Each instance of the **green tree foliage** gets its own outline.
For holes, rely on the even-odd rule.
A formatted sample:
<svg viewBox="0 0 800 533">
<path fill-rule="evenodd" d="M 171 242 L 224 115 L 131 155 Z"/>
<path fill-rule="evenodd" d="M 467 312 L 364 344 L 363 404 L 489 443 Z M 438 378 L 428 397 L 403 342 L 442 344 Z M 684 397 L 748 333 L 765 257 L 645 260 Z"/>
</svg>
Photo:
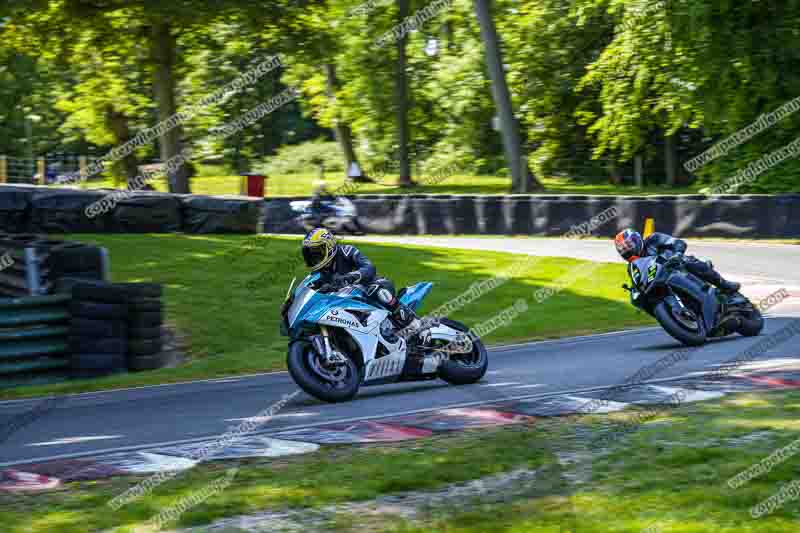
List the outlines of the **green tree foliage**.
<svg viewBox="0 0 800 533">
<path fill-rule="evenodd" d="M 102 154 L 171 112 L 187 108 L 271 55 L 280 54 L 285 65 L 222 102 L 195 115 L 178 129 L 166 152 L 157 141 L 136 151 L 136 159 L 164 158 L 185 143 L 242 171 L 275 154 L 279 147 L 322 137 L 339 141 L 343 170 L 354 160 L 364 168 L 397 168 L 401 157 L 399 109 L 407 106 L 408 148 L 412 176 L 457 164 L 463 173 L 504 173 L 506 165 L 500 134 L 491 126 L 496 111 L 473 0 L 454 0 L 405 35 L 406 98 L 398 98 L 400 48 L 393 42 L 380 47 L 380 39 L 402 22 L 398 0 L 223 0 L 212 3 L 202 0 L 18 0 L 0 5 L 0 154 L 25 156 L 25 117 L 32 112 L 43 118 L 36 126 L 36 150 L 85 150 L 90 143 Z M 643 158 L 648 182 L 666 182 L 671 155 L 677 155 L 679 180 L 698 179 L 709 184 L 726 180 L 765 154 L 783 147 L 800 135 L 800 112 L 790 115 L 691 174 L 681 164 L 800 95 L 800 0 L 749 3 L 712 0 L 540 0 L 493 0 L 492 11 L 502 49 L 505 73 L 529 165 L 536 175 L 568 174 L 578 182 L 619 175 L 631 177 L 634 157 Z M 301 88 L 302 98 L 275 111 L 236 135 L 223 139 L 213 136 L 212 129 L 236 118 L 291 85 Z M 797 158 L 773 167 L 737 192 L 799 190 Z M 167 64 L 154 60 L 154 27 L 166 28 L 174 58 Z M 407 0 L 410 16 L 433 3 L 426 0 Z M 130 174 L 130 160 L 115 170 L 122 176 Z"/>
</svg>

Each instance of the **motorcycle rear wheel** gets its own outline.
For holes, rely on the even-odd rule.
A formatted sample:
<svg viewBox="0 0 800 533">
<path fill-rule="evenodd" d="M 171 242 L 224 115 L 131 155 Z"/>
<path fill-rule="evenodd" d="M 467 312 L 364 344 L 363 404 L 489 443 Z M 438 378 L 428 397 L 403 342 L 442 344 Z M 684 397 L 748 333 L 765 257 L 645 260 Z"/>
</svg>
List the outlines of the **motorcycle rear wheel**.
<svg viewBox="0 0 800 533">
<path fill-rule="evenodd" d="M 761 313 L 757 308 L 753 307 L 748 316 L 741 317 L 741 324 L 737 331 L 742 335 L 749 337 L 754 336 L 758 336 L 764 328 L 764 319 Z"/>
<path fill-rule="evenodd" d="M 346 362 L 340 371 L 346 373 L 342 379 L 327 379 L 320 373 L 321 357 L 314 349 L 310 342 L 304 341 L 296 341 L 290 345 L 287 357 L 287 365 L 290 373 L 294 380 L 301 389 L 310 395 L 320 400 L 331 403 L 345 402 L 354 398 L 359 390 L 360 382 L 360 374 L 356 365 L 350 358 L 346 358 Z"/>
<path fill-rule="evenodd" d="M 441 379 L 453 385 L 462 385 L 475 383 L 483 378 L 488 368 L 488 354 L 484 345 L 478 336 L 471 332 L 464 324 L 448 319 L 442 319 L 441 323 L 459 331 L 467 333 L 472 344 L 472 351 L 468 354 L 453 356 L 449 359 L 442 362 L 438 372 Z"/>
<path fill-rule="evenodd" d="M 672 308 L 665 302 L 661 302 L 655 307 L 654 312 L 655 317 L 664 330 L 671 336 L 685 345 L 690 346 L 700 346 L 706 342 L 707 336 L 704 325 L 702 323 L 702 319 L 698 317 L 697 322 L 697 331 L 693 331 L 681 325 L 680 321 L 673 316 Z"/>
</svg>

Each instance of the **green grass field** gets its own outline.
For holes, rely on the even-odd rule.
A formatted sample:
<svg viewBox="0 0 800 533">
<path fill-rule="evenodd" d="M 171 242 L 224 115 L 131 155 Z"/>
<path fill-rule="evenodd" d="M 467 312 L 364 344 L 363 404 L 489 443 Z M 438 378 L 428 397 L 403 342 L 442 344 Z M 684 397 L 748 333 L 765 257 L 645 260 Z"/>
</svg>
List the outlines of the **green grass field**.
<svg viewBox="0 0 800 533">
<path fill-rule="evenodd" d="M 279 335 L 279 309 L 292 278 L 302 279 L 306 273 L 299 255 L 299 239 L 259 236 L 71 235 L 69 239 L 98 244 L 109 249 L 114 281 L 151 281 L 164 283 L 167 321 L 188 337 L 190 361 L 177 368 L 116 376 L 89 381 L 74 381 L 46 386 L 23 387 L 0 391 L 0 399 L 54 392 L 78 392 L 285 369 L 286 338 Z M 619 288 L 627 275 L 623 264 L 605 264 L 594 270 L 592 263 L 562 258 L 545 258 L 450 316 L 474 327 L 522 298 L 530 301 L 529 309 L 506 326 L 491 332 L 484 340 L 492 344 L 607 331 L 653 323 L 649 316 L 638 312 L 627 302 L 627 293 Z M 423 315 L 467 290 L 474 283 L 490 279 L 527 256 L 504 253 L 365 244 L 358 246 L 377 265 L 380 275 L 393 279 L 399 288 L 422 280 L 436 283 L 421 311 Z M 539 304 L 534 299 L 535 290 L 567 283 L 561 292 Z"/>
<path fill-rule="evenodd" d="M 795 532 L 800 514 L 796 501 L 789 501 L 773 513 L 756 519 L 750 516 L 751 508 L 776 494 L 786 484 L 799 478 L 796 458 L 790 458 L 735 490 L 726 485 L 728 480 L 763 460 L 776 450 L 795 441 L 800 423 L 800 392 L 780 393 L 775 392 L 732 396 L 718 401 L 684 406 L 613 444 L 607 453 L 593 452 L 587 470 L 591 473 L 585 484 L 574 486 L 570 493 L 521 499 L 501 505 L 481 506 L 470 512 L 459 512 L 417 523 L 391 521 L 384 527 L 377 527 L 374 531 L 399 532 L 447 531 L 453 533 L 578 531 L 582 533 L 626 532 L 681 533 Z M 561 450 L 561 444 L 553 443 L 550 449 Z M 621 419 L 626 415 L 618 414 L 612 418 Z"/>
<path fill-rule="evenodd" d="M 404 194 L 408 193 L 423 194 L 505 194 L 509 191 L 510 179 L 496 176 L 473 176 L 457 175 L 446 179 L 434 185 L 422 185 L 409 189 L 396 186 L 397 176 L 388 176 L 382 179 L 383 184 L 373 183 L 362 184 L 354 190 L 348 185 L 347 194 Z M 641 188 L 629 186 L 619 186 L 608 183 L 588 184 L 580 184 L 564 178 L 546 178 L 542 180 L 546 188 L 545 194 L 614 195 L 696 194 L 700 186 L 673 188 L 662 186 L 648 186 Z M 270 177 L 266 186 L 266 197 L 284 196 L 306 196 L 311 194 L 314 181 L 319 179 L 318 174 L 294 174 Z M 202 172 L 192 179 L 192 192 L 197 194 L 218 195 L 232 195 L 239 194 L 240 178 L 235 176 L 206 175 Z M 326 183 L 332 192 L 346 183 L 344 176 L 326 175 Z M 88 188 L 114 188 L 116 184 L 110 179 L 88 181 L 84 186 Z M 156 189 L 162 191 L 168 191 L 166 182 L 162 177 L 151 182 Z"/>
<path fill-rule="evenodd" d="M 225 475 L 226 468 L 240 467 L 233 483 L 189 510 L 164 529 L 197 527 L 221 518 L 265 511 L 296 511 L 303 515 L 326 512 L 322 506 L 335 505 L 330 531 L 430 532 L 467 533 L 643 532 L 719 533 L 794 532 L 800 514 L 794 501 L 757 520 L 750 517 L 750 508 L 771 496 L 799 474 L 793 457 L 734 491 L 726 481 L 796 439 L 800 423 L 800 391 L 729 396 L 717 401 L 684 405 L 665 412 L 603 448 L 590 445 L 592 437 L 615 432 L 632 413 L 538 420 L 534 424 L 442 435 L 395 445 L 325 446 L 317 453 L 293 457 L 207 462 L 164 483 L 153 492 L 113 513 L 105 504 L 143 480 L 144 476 L 125 476 L 102 481 L 70 483 L 64 490 L 41 494 L 0 494 L 0 522 L 9 533 L 108 531 L 152 531 L 141 528 L 158 513 L 199 492 Z M 392 515 L 390 508 L 379 516 L 348 512 L 345 504 L 403 492 L 428 491 L 452 484 L 522 469 L 537 470 L 537 477 L 527 490 L 488 504 L 470 494 L 425 512 L 411 520 Z M 556 455 L 576 451 L 583 453 L 577 463 L 561 464 Z"/>
</svg>

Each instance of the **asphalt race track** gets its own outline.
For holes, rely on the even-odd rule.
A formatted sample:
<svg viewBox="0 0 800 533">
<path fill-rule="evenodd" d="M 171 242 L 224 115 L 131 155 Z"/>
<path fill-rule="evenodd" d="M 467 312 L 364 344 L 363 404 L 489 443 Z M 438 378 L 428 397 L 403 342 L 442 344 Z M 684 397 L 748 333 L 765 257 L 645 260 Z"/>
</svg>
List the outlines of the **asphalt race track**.
<svg viewBox="0 0 800 533">
<path fill-rule="evenodd" d="M 106 392 L 71 395 L 47 405 L 31 422 L 16 430 L 0 446 L 0 467 L 64 458 L 190 442 L 223 434 L 229 427 L 264 411 L 298 389 L 286 372 Z M 353 403 L 326 405 L 300 393 L 272 418 L 265 418 L 256 433 L 268 435 L 283 431 L 336 422 L 384 417 L 458 406 L 474 406 L 512 399 L 531 398 L 619 385 L 643 367 L 683 348 L 658 328 L 640 330 L 496 348 L 490 351 L 490 371 L 480 384 L 456 388 L 439 381 L 364 388 Z M 656 382 L 694 375 L 714 369 L 800 317 L 800 246 L 747 244 L 690 243 L 690 253 L 712 258 L 723 273 L 746 283 L 744 293 L 756 300 L 784 287 L 791 296 L 770 311 L 764 333 L 757 339 L 734 337 L 710 343 L 652 378 Z M 574 257 L 605 261 L 617 261 L 609 242 L 548 239 L 422 238 L 379 239 L 412 243 Z M 748 366 L 759 369 L 772 368 L 800 370 L 800 336 L 796 336 L 762 355 Z M 41 400 L 0 401 L 0 426 L 24 413 L 35 411 Z"/>
</svg>

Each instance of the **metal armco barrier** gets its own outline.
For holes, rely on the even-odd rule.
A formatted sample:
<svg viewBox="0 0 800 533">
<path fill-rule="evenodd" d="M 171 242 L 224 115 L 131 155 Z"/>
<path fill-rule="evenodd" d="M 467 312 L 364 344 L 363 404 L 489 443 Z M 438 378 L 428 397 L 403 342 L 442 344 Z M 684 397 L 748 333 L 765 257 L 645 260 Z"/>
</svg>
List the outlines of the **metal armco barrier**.
<svg viewBox="0 0 800 533">
<path fill-rule="evenodd" d="M 49 240 L 45 237 L 29 234 L 0 234 L 0 258 L 4 258 L 0 272 L 0 297 L 15 297 L 51 294 L 59 278 L 70 277 L 99 280 L 107 280 L 109 271 L 109 261 L 108 252 L 103 248 L 71 242 Z"/>
<path fill-rule="evenodd" d="M 69 313 L 68 309 L 69 295 L 36 296 L 10 299 L 0 297 L 0 385 L 7 386 L 24 383 L 46 382 L 61 379 L 66 379 L 69 375 L 70 361 L 67 342 Z"/>
</svg>

